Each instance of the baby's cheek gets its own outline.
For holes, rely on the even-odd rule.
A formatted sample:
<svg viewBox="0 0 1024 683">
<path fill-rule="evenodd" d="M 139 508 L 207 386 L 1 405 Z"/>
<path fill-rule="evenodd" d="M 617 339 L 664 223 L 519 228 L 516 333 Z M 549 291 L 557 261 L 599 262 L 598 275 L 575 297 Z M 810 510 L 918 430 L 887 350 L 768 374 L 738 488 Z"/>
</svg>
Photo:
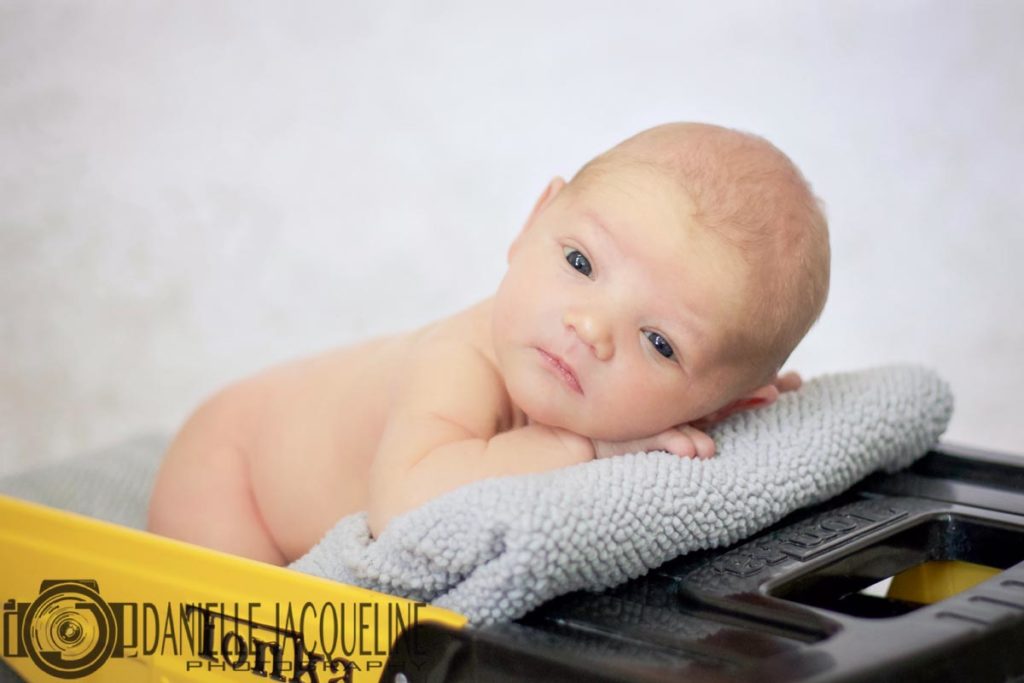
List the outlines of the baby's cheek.
<svg viewBox="0 0 1024 683">
<path fill-rule="evenodd" d="M 627 438 L 646 438 L 677 427 L 694 419 L 692 409 L 676 396 L 660 397 L 650 392 L 642 399 L 623 402 L 617 416 L 608 421 L 619 421 L 622 433 L 631 435 Z"/>
</svg>

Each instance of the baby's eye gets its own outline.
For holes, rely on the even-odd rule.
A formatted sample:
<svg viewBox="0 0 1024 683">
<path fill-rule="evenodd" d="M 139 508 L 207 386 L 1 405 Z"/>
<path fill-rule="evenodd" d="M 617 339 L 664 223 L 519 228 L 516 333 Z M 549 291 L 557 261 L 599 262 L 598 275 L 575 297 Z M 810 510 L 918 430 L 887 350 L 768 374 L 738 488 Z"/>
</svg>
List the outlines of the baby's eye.
<svg viewBox="0 0 1024 683">
<path fill-rule="evenodd" d="M 589 277 L 592 271 L 592 267 L 587 257 L 577 250 L 570 247 L 564 247 L 563 252 L 568 263 L 576 270 L 582 274 Z"/>
<path fill-rule="evenodd" d="M 663 336 L 656 332 L 650 331 L 644 333 L 650 342 L 659 353 L 666 358 L 672 358 L 674 355 L 674 351 L 669 343 Z"/>
</svg>

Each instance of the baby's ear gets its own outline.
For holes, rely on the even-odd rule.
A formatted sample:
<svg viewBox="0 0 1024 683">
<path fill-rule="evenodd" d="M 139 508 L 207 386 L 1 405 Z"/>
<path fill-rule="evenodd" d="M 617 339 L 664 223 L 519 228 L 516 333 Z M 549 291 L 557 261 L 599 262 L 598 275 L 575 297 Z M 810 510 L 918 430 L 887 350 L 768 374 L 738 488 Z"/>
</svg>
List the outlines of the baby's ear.
<svg viewBox="0 0 1024 683">
<path fill-rule="evenodd" d="M 532 226 L 545 207 L 556 197 L 567 184 L 565 180 L 559 176 L 555 176 L 549 183 L 538 199 L 520 233 L 510 247 L 508 256 L 511 257 L 519 238 Z"/>
<path fill-rule="evenodd" d="M 565 180 L 559 176 L 555 176 L 548 184 L 535 204 L 524 229 L 533 223 L 542 211 L 562 190 L 567 184 Z"/>
<path fill-rule="evenodd" d="M 703 429 L 723 420 L 732 415 L 745 410 L 769 406 L 779 398 L 779 390 L 773 383 L 758 388 L 742 397 L 730 403 L 707 416 L 691 423 L 698 428 Z"/>
</svg>

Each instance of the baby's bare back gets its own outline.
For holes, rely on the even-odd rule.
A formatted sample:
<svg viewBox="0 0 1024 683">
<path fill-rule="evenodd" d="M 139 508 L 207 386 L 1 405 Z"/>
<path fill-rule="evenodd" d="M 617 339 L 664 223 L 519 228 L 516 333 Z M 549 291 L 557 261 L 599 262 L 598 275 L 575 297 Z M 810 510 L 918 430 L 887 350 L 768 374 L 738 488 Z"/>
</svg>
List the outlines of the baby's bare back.
<svg viewBox="0 0 1024 683">
<path fill-rule="evenodd" d="M 403 364 L 415 332 L 359 344 L 272 369 L 240 385 L 241 390 L 254 392 L 252 429 L 242 435 L 241 449 L 247 455 L 251 488 L 268 530 L 288 562 L 306 552 L 340 517 L 366 508 L 369 470 L 387 416 L 390 396 L 403 372 Z"/>
<path fill-rule="evenodd" d="M 403 382 L 416 358 L 416 348 L 425 337 L 466 340 L 482 343 L 488 311 L 485 303 L 412 332 L 377 339 L 278 366 L 228 386 L 200 407 L 182 428 L 165 458 L 151 501 L 149 530 L 187 541 L 278 564 L 290 562 L 304 554 L 342 517 L 368 508 L 370 470 L 397 393 L 403 392 Z"/>
<path fill-rule="evenodd" d="M 292 561 L 309 550 L 339 518 L 366 508 L 369 470 L 387 415 L 391 393 L 405 370 L 404 360 L 419 331 L 373 340 L 278 366 L 233 384 L 217 393 L 191 416 L 170 447 L 159 474 L 150 505 L 149 530 L 165 535 L 278 564 Z"/>
</svg>

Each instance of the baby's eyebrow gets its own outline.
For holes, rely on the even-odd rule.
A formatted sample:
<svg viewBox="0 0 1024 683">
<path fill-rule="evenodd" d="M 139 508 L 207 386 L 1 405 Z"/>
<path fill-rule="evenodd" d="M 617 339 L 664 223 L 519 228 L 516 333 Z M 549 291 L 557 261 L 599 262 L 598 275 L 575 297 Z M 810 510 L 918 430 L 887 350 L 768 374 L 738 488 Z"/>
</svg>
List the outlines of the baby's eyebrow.
<svg viewBox="0 0 1024 683">
<path fill-rule="evenodd" d="M 693 362 L 694 356 L 698 354 L 698 350 L 703 348 L 706 335 L 703 329 L 697 325 L 682 325 L 681 322 L 673 321 L 671 327 L 666 331 L 675 342 L 685 344 L 681 350 L 684 358 L 688 360 L 689 364 Z"/>
<path fill-rule="evenodd" d="M 583 215 L 588 219 L 590 224 L 596 228 L 596 232 L 609 241 L 617 247 L 619 246 L 612 232 L 608 227 L 604 219 L 594 210 L 586 210 Z"/>
</svg>

